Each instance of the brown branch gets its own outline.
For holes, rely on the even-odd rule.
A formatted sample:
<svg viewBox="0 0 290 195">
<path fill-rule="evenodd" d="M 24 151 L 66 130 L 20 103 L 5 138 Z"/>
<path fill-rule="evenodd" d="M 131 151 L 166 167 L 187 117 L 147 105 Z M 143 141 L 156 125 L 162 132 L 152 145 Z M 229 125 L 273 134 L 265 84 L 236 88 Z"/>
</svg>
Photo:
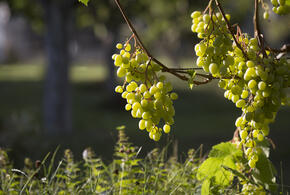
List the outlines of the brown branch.
<svg viewBox="0 0 290 195">
<path fill-rule="evenodd" d="M 174 75 L 182 80 L 188 81 L 187 80 L 189 79 L 183 75 L 178 74 L 178 73 L 173 70 L 170 69 L 155 58 L 151 55 L 151 54 L 146 48 L 141 40 L 139 36 L 129 19 L 125 13 L 123 8 L 120 3 L 119 0 L 115 0 L 115 2 L 117 5 L 120 11 L 128 26 L 131 31 L 136 39 L 138 43 L 138 44 L 144 52 L 148 55 L 149 59 L 150 59 L 155 62 L 162 67 L 162 71 L 167 72 L 168 72 Z"/>
<path fill-rule="evenodd" d="M 169 68 L 163 64 L 158 60 L 156 58 L 152 57 L 152 61 L 153 61 L 162 67 L 162 71 L 164 72 L 168 72 L 174 75 L 182 80 L 187 81 L 189 80 L 186 76 L 178 74 L 177 72 Z"/>
<path fill-rule="evenodd" d="M 144 45 L 141 40 L 138 34 L 130 21 L 123 10 L 124 10 L 120 3 L 119 4 L 119 0 L 115 0 L 115 2 L 117 5 L 120 11 L 128 26 L 131 31 L 134 35 L 137 40 L 137 41 L 139 45 L 150 58 L 151 54 L 148 51 L 144 46 Z"/>
<path fill-rule="evenodd" d="M 225 20 L 226 24 L 228 30 L 232 36 L 236 45 L 242 52 L 245 58 L 248 59 L 248 57 L 244 50 L 239 43 L 236 38 L 232 28 L 228 20 L 225 15 L 224 11 L 219 1 L 217 0 L 215 0 L 215 2 L 218 8 L 221 13 L 224 20 Z"/>
<path fill-rule="evenodd" d="M 290 51 L 290 44 L 284 44 L 280 49 L 272 48 L 268 46 L 266 46 L 266 50 L 268 50 L 275 53 L 289 53 Z"/>
<path fill-rule="evenodd" d="M 267 57 L 267 56 L 264 45 L 264 39 L 262 34 L 261 33 L 259 22 L 259 4 L 258 0 L 255 0 L 255 5 L 254 5 L 255 7 L 253 19 L 254 29 L 254 34 L 255 38 L 257 38 L 259 46 L 260 47 L 262 51 L 263 57 Z"/>
<path fill-rule="evenodd" d="M 204 68 L 200 68 L 198 67 L 196 68 L 171 68 L 169 69 L 177 71 L 181 71 L 184 70 L 182 71 L 195 70 L 201 70 Z"/>
</svg>

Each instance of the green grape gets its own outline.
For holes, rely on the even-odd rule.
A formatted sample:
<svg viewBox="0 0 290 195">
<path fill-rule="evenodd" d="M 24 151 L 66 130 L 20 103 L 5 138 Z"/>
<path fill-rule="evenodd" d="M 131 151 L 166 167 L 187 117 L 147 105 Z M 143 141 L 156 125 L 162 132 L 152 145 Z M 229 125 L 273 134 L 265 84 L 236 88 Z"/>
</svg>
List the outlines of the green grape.
<svg viewBox="0 0 290 195">
<path fill-rule="evenodd" d="M 126 104 L 125 106 L 125 110 L 129 111 L 129 109 L 130 111 L 132 107 L 131 104 Z"/>
<path fill-rule="evenodd" d="M 116 48 L 120 50 L 121 49 L 123 48 L 123 45 L 120 43 L 119 42 L 116 46 Z"/>
<path fill-rule="evenodd" d="M 218 67 L 216 63 L 213 63 L 209 65 L 209 70 L 212 74 L 216 74 L 218 71 Z"/>
<path fill-rule="evenodd" d="M 128 94 L 128 92 L 126 91 L 124 92 L 123 92 L 121 96 L 122 98 L 127 99 L 126 97 Z"/>
<path fill-rule="evenodd" d="M 236 102 L 236 107 L 240 108 L 244 107 L 246 103 L 245 100 L 241 99 Z"/>
<path fill-rule="evenodd" d="M 258 89 L 261 90 L 265 90 L 267 86 L 265 82 L 264 81 L 260 81 L 258 84 Z"/>
<path fill-rule="evenodd" d="M 144 99 L 141 101 L 141 105 L 143 108 L 148 107 L 149 103 L 148 100 Z"/>
<path fill-rule="evenodd" d="M 139 128 L 140 130 L 144 130 L 146 127 L 146 125 L 145 120 L 141 119 L 139 122 Z"/>
<path fill-rule="evenodd" d="M 233 95 L 231 99 L 233 103 L 235 103 L 239 100 L 239 96 L 237 95 Z"/>
<path fill-rule="evenodd" d="M 269 12 L 265 11 L 263 14 L 263 18 L 266 20 L 270 19 L 269 18 Z"/>
<path fill-rule="evenodd" d="M 141 106 L 139 102 L 135 102 L 132 106 L 133 111 L 134 110 L 138 110 Z"/>
<path fill-rule="evenodd" d="M 150 89 L 149 91 L 151 95 L 153 95 L 159 90 L 154 84 Z"/>
<path fill-rule="evenodd" d="M 248 83 L 248 87 L 251 89 L 255 88 L 257 84 L 258 83 L 254 80 L 250 80 Z"/>
<path fill-rule="evenodd" d="M 193 18 L 193 19 L 198 17 L 202 14 L 201 13 L 200 11 L 195 11 L 191 14 L 191 18 Z"/>
<path fill-rule="evenodd" d="M 246 99 L 248 97 L 249 93 L 247 90 L 243 90 L 241 96 L 241 98 Z"/>
<path fill-rule="evenodd" d="M 255 66 L 255 63 L 252 61 L 247 61 L 246 64 L 248 68 L 251 68 Z"/>
<path fill-rule="evenodd" d="M 164 85 L 163 84 L 162 82 L 158 82 L 156 85 L 157 88 L 161 90 L 162 90 Z"/>
<path fill-rule="evenodd" d="M 218 82 L 218 86 L 221 88 L 225 88 L 226 86 L 226 81 L 225 80 L 221 80 Z"/>
<path fill-rule="evenodd" d="M 118 86 L 115 88 L 115 92 L 119 93 L 123 93 L 123 89 L 122 86 Z"/>
<path fill-rule="evenodd" d="M 121 66 L 122 64 L 122 56 L 120 55 L 116 55 L 115 58 L 115 63 L 113 63 L 117 66 Z"/>
<path fill-rule="evenodd" d="M 163 126 L 163 130 L 165 133 L 169 133 L 171 129 L 170 125 L 166 124 Z"/>
<path fill-rule="evenodd" d="M 258 130 L 254 130 L 252 134 L 254 138 L 258 138 L 257 137 L 259 133 L 259 131 Z"/>
<path fill-rule="evenodd" d="M 242 140 L 245 140 L 247 138 L 248 134 L 249 133 L 245 130 L 241 130 L 243 131 L 240 131 L 240 136 Z"/>
<path fill-rule="evenodd" d="M 124 68 L 119 67 L 117 71 L 117 76 L 120 77 L 124 77 L 126 74 L 126 69 Z"/>
<path fill-rule="evenodd" d="M 126 52 L 127 51 L 131 51 L 131 45 L 129 44 L 128 43 L 125 47 Z"/>
<path fill-rule="evenodd" d="M 236 128 L 237 127 L 240 127 L 242 124 L 243 118 L 242 117 L 238 117 L 235 123 Z"/>
<path fill-rule="evenodd" d="M 273 6 L 277 7 L 279 5 L 277 0 L 271 0 L 271 2 L 273 5 Z"/>
<path fill-rule="evenodd" d="M 152 96 L 151 95 L 149 91 L 145 91 L 143 95 L 144 97 L 144 98 L 148 99 Z"/>
<path fill-rule="evenodd" d="M 147 120 L 151 118 L 152 117 L 150 113 L 149 112 L 145 112 L 142 114 L 142 118 Z"/>
<path fill-rule="evenodd" d="M 257 139 L 260 141 L 263 141 L 264 140 L 264 136 L 260 133 L 257 135 Z"/>
<path fill-rule="evenodd" d="M 154 94 L 154 98 L 157 100 L 162 98 L 162 96 L 160 92 L 158 91 Z"/>
<path fill-rule="evenodd" d="M 178 98 L 178 97 L 177 93 L 174 92 L 170 94 L 170 98 L 173 100 L 179 99 Z"/>
</svg>

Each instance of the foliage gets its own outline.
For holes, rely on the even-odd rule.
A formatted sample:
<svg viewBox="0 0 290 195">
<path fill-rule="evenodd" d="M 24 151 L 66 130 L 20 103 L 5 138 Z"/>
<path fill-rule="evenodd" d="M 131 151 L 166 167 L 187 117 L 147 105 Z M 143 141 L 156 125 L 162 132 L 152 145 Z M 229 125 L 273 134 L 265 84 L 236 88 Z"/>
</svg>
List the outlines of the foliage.
<svg viewBox="0 0 290 195">
<path fill-rule="evenodd" d="M 10 162 L 6 150 L 0 149 L 0 194 L 97 194 L 179 194 L 190 194 L 200 191 L 200 183 L 196 178 L 196 173 L 200 162 L 194 150 L 189 151 L 185 162 L 178 162 L 175 156 L 167 158 L 167 147 L 160 151 L 157 147 L 152 151 L 143 159 L 138 157 L 141 149 L 131 144 L 125 134 L 123 128 L 119 128 L 119 139 L 115 147 L 114 159 L 111 163 L 107 164 L 95 155 L 92 149 L 88 148 L 83 151 L 83 160 L 77 163 L 73 154 L 69 149 L 65 150 L 63 158 L 57 163 L 55 158 L 58 148 L 52 155 L 48 154 L 41 163 L 39 160 L 34 163 L 27 157 L 24 161 L 25 166 L 22 170 L 14 169 L 12 163 Z"/>
<path fill-rule="evenodd" d="M 230 168 L 234 170 L 238 170 L 237 169 L 236 163 L 240 161 L 243 157 L 242 156 L 242 152 L 235 147 L 232 143 L 228 142 L 229 143 L 221 143 L 213 147 L 213 148 L 209 154 L 208 158 L 202 163 L 198 170 L 197 177 L 200 180 L 205 180 L 203 183 L 202 187 L 202 191 L 207 191 L 209 192 L 210 185 L 208 184 L 212 184 L 220 186 L 227 186 L 233 181 L 234 175 L 233 173 L 228 170 L 220 168 L 222 167 L 226 167 Z"/>
</svg>

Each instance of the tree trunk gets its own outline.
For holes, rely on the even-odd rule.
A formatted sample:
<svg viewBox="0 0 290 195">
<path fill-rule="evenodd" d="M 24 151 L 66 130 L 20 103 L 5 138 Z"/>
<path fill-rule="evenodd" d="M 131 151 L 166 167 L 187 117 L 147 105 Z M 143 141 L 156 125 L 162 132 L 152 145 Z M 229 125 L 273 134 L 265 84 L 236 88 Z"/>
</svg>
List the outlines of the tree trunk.
<svg viewBox="0 0 290 195">
<path fill-rule="evenodd" d="M 68 47 L 69 39 L 69 28 L 73 9 L 70 0 L 42 0 L 45 14 L 46 32 L 46 44 L 47 66 L 45 78 L 44 95 L 44 125 L 45 133 L 49 135 L 57 135 L 71 132 L 72 128 L 71 123 L 71 102 L 69 78 L 69 68 L 70 60 Z"/>
</svg>

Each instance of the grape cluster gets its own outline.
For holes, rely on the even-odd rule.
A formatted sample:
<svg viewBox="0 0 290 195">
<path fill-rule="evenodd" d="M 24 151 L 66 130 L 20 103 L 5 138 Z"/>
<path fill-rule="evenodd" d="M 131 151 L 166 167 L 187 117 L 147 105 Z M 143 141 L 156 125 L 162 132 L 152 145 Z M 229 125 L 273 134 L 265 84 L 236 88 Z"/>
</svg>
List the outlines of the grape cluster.
<svg viewBox="0 0 290 195">
<path fill-rule="evenodd" d="M 139 129 L 142 130 L 146 129 L 149 133 L 150 138 L 156 141 L 160 139 L 162 132 L 169 133 L 171 129 L 171 126 L 174 122 L 175 110 L 173 104 L 173 100 L 177 100 L 178 96 L 175 92 L 172 92 L 172 87 L 171 83 L 167 82 L 165 76 L 160 74 L 161 67 L 149 58 L 141 49 L 137 48 L 132 52 L 130 53 L 132 49 L 129 43 L 123 44 L 118 43 L 116 47 L 120 50 L 119 54 L 115 54 L 112 56 L 114 63 L 118 68 L 117 72 L 117 76 L 126 78 L 124 84 L 116 87 L 115 90 L 117 93 L 121 93 L 122 98 L 126 99 L 127 103 L 125 106 L 125 110 L 130 111 L 133 118 L 139 118 Z M 161 121 L 163 124 L 163 129 L 158 126 Z"/>
<path fill-rule="evenodd" d="M 249 183 L 247 183 L 243 185 L 242 190 L 241 190 L 243 195 L 266 195 L 266 193 L 262 185 L 256 185 Z"/>
<path fill-rule="evenodd" d="M 289 104 L 289 99 L 286 95 L 285 89 L 290 86 L 290 65 L 285 58 L 277 59 L 268 51 L 263 55 L 256 38 L 250 38 L 246 33 L 236 37 L 239 47 L 233 39 L 227 27 L 226 22 L 221 13 L 210 15 L 195 11 L 191 16 L 193 20 L 192 31 L 198 33 L 198 37 L 202 39 L 195 47 L 195 52 L 198 57 L 196 62 L 197 66 L 202 67 L 204 71 L 210 73 L 214 78 L 219 79 L 219 87 L 225 90 L 224 97 L 235 103 L 236 107 L 242 109 L 242 115 L 236 120 L 235 124 L 239 129 L 239 133 L 241 140 L 238 145 L 244 152 L 248 160 L 249 167 L 254 168 L 258 159 L 259 153 L 262 149 L 258 146 L 258 142 L 262 142 L 269 133 L 269 123 L 273 122 L 278 111 L 281 105 Z M 226 15 L 228 21 L 230 16 Z"/>
<path fill-rule="evenodd" d="M 192 31 L 198 33 L 198 37 L 204 39 L 199 43 L 195 45 L 195 52 L 198 57 L 196 62 L 197 66 L 202 67 L 205 72 L 210 72 L 213 76 L 217 77 L 226 76 L 228 73 L 226 68 L 234 63 L 234 59 L 231 53 L 228 53 L 233 50 L 232 45 L 231 35 L 227 32 L 226 24 L 220 13 L 218 13 L 212 16 L 208 14 L 202 14 L 198 11 L 194 11 L 191 15 L 193 19 Z M 226 15 L 227 19 L 229 20 L 231 16 Z"/>
<path fill-rule="evenodd" d="M 290 9 L 289 5 L 286 5 L 286 0 L 271 0 L 271 2 L 273 6 L 272 11 L 276 13 L 276 14 L 283 15 L 290 13 Z"/>
</svg>

